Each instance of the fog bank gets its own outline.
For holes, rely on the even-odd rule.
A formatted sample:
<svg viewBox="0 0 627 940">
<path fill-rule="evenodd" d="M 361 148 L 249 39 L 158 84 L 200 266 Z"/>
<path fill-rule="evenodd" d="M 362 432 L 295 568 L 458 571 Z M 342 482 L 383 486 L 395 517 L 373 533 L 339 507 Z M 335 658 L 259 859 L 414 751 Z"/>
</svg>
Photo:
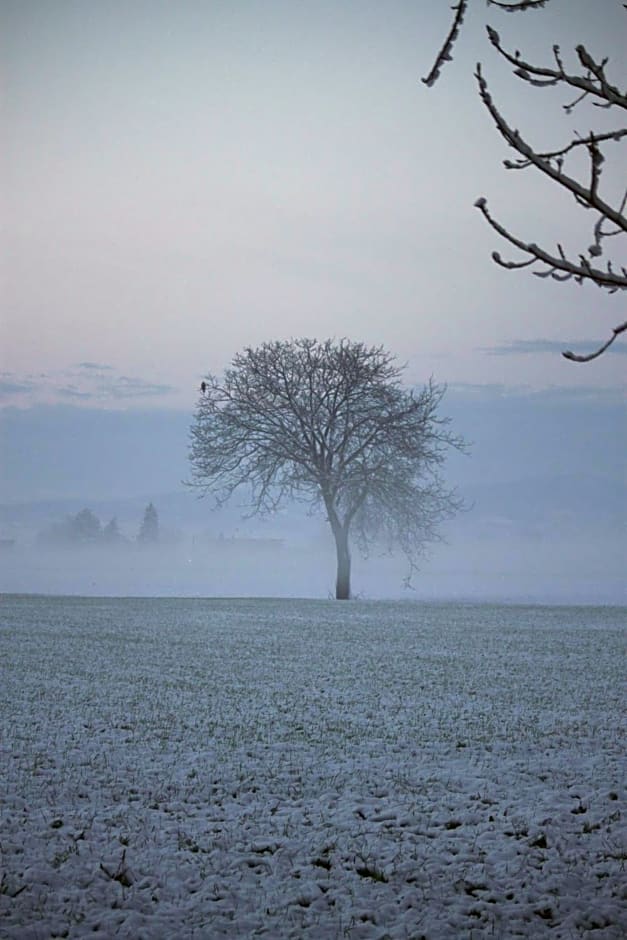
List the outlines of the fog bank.
<svg viewBox="0 0 627 940">
<path fill-rule="evenodd" d="M 236 596 L 328 598 L 334 595 L 335 557 L 331 539 L 311 541 L 224 539 L 211 542 L 195 537 L 183 537 L 176 543 L 147 547 L 132 543 L 116 547 L 52 548 L 35 544 L 19 544 L 3 551 L 0 569 L 0 592 L 7 593 L 76 594 L 94 596 Z M 373 553 L 369 559 L 353 556 L 353 595 L 365 598 L 508 600 L 528 602 L 621 604 L 625 602 L 621 537 L 603 543 L 571 538 L 548 542 L 532 534 L 509 541 L 505 532 L 502 537 L 469 538 L 459 532 L 453 544 L 436 544 L 412 580 L 411 590 L 404 585 L 408 565 L 403 557 Z"/>
</svg>

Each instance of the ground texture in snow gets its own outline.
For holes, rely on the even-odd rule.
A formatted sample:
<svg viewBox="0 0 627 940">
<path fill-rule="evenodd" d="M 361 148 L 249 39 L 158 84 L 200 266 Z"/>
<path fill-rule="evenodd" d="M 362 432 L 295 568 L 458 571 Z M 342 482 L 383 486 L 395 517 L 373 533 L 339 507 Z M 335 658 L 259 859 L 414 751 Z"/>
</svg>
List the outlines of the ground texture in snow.
<svg viewBox="0 0 627 940">
<path fill-rule="evenodd" d="M 627 931 L 624 725 L 622 721 L 626 609 L 511 607 L 398 603 L 34 598 L 5 596 L 0 601 L 1 821 L 0 935 L 4 938 L 115 937 L 421 938 L 541 937 L 619 940 Z"/>
</svg>

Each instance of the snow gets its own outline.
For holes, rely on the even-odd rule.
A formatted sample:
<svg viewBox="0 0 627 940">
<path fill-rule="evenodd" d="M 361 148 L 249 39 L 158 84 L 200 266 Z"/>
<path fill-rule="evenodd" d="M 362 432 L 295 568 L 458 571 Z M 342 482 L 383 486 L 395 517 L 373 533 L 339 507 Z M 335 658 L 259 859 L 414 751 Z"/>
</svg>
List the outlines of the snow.
<svg viewBox="0 0 627 940">
<path fill-rule="evenodd" d="M 624 686 L 625 609 L 356 602 L 42 598 L 3 596 L 0 602 L 1 821 L 0 934 L 3 938 L 108 937 L 429 938 L 542 937 L 617 940 L 627 932 Z"/>
</svg>

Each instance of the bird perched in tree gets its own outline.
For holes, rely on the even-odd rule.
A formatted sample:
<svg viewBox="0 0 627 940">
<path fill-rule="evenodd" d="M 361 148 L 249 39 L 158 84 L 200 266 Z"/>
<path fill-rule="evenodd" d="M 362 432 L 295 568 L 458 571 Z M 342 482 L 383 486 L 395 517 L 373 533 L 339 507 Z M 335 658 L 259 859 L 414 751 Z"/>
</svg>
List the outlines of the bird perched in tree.
<svg viewBox="0 0 627 940">
<path fill-rule="evenodd" d="M 207 387 L 207 385 L 205 381 L 204 380 L 201 382 L 200 389 L 201 393 L 204 395 L 206 391 Z"/>
</svg>

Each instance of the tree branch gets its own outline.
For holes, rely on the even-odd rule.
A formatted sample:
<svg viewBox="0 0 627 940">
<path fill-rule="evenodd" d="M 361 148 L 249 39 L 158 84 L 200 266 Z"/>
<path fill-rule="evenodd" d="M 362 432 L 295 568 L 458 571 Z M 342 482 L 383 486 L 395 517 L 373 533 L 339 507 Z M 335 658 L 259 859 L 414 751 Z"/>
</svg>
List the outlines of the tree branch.
<svg viewBox="0 0 627 940">
<path fill-rule="evenodd" d="M 518 2 L 506 3 L 499 0 L 487 0 L 487 6 L 495 6 L 508 12 L 513 12 L 524 11 L 530 9 L 538 9 L 544 7 L 550 0 L 518 0 Z"/>
<path fill-rule="evenodd" d="M 547 251 L 533 242 L 526 242 L 516 236 L 490 215 L 483 196 L 475 203 L 493 229 L 504 239 L 523 253 L 524 260 L 504 260 L 496 250 L 491 256 L 497 264 L 509 270 L 543 265 L 542 269 L 533 271 L 534 275 L 562 281 L 573 278 L 577 283 L 590 282 L 611 292 L 627 289 L 627 268 L 621 265 L 616 271 L 609 259 L 604 268 L 593 266 L 593 260 L 603 254 L 604 239 L 627 233 L 626 192 L 619 204 L 613 199 L 611 205 L 601 192 L 605 159 L 604 144 L 623 142 L 627 136 L 627 127 L 597 133 L 592 130 L 584 136 L 575 133 L 569 143 L 558 149 L 542 152 L 535 149 L 510 125 L 494 102 L 483 74 L 481 64 L 477 64 L 476 73 L 480 97 L 501 136 L 518 154 L 517 159 L 505 159 L 504 164 L 507 169 L 525 169 L 532 166 L 572 195 L 579 206 L 594 210 L 595 217 L 592 224 L 593 240 L 585 253 L 579 253 L 572 261 L 559 243 L 556 252 Z M 512 68 L 515 76 L 535 87 L 562 86 L 576 91 L 575 98 L 562 106 L 568 114 L 586 98 L 596 107 L 627 109 L 627 94 L 609 80 L 606 71 L 608 56 L 597 60 L 582 43 L 575 47 L 576 60 L 573 66 L 566 68 L 558 45 L 553 45 L 553 62 L 548 66 L 540 66 L 526 61 L 518 50 L 511 52 L 504 47 L 497 31 L 487 24 L 489 43 Z M 451 8 L 455 11 L 454 21 L 430 73 L 423 81 L 429 86 L 434 84 L 444 63 L 451 60 L 453 46 L 458 37 L 468 3 L 463 0 Z M 487 0 L 487 4 L 506 12 L 518 12 L 545 7 L 550 0 Z M 563 170 L 566 158 L 581 147 L 586 149 L 589 160 L 587 174 L 570 175 Z M 563 355 L 572 361 L 587 362 L 601 355 L 627 327 L 626 323 L 614 328 L 609 340 L 589 355 L 579 356 L 567 351 Z"/>
<path fill-rule="evenodd" d="M 564 156 L 577 147 L 583 146 L 588 147 L 592 144 L 597 145 L 600 143 L 612 141 L 619 142 L 623 137 L 627 136 L 627 128 L 623 128 L 615 131 L 598 134 L 590 133 L 586 138 L 577 138 L 564 147 L 556 151 L 538 152 L 537 156 L 542 159 L 550 161 Z M 516 161 L 511 161 L 507 160 L 503 162 L 507 169 L 525 169 L 532 165 L 532 161 L 528 159 L 521 159 Z"/>
<path fill-rule="evenodd" d="M 609 265 L 607 271 L 592 267 L 584 256 L 580 256 L 580 263 L 576 264 L 568 260 L 561 251 L 557 256 L 549 253 L 534 243 L 526 243 L 512 234 L 490 214 L 487 205 L 487 201 L 483 196 L 475 202 L 475 207 L 479 209 L 492 228 L 506 240 L 525 253 L 532 255 L 531 259 L 525 262 L 514 262 L 504 261 L 498 252 L 493 252 L 493 260 L 502 267 L 509 269 L 525 267 L 537 261 L 549 266 L 549 272 L 534 272 L 540 276 L 549 276 L 552 272 L 561 271 L 569 277 L 573 277 L 578 281 L 589 280 L 612 291 L 627 288 L 627 270 L 622 269 L 622 274 L 616 274 Z"/>
<path fill-rule="evenodd" d="M 430 87 L 435 84 L 440 74 L 440 70 L 446 62 L 452 61 L 452 50 L 459 33 L 468 5 L 468 0 L 459 0 L 458 4 L 450 9 L 456 11 L 451 28 L 444 42 L 428 75 L 421 79 L 423 83 Z"/>
<path fill-rule="evenodd" d="M 609 219 L 621 229 L 627 232 L 627 218 L 599 197 L 594 186 L 587 189 L 571 177 L 554 168 L 549 160 L 536 153 L 530 145 L 521 137 L 520 133 L 509 126 L 494 103 L 486 82 L 483 76 L 479 62 L 475 75 L 478 82 L 480 96 L 491 116 L 497 128 L 507 143 L 519 153 L 531 164 L 560 185 L 568 190 L 584 203 L 597 210 L 605 217 Z"/>
<path fill-rule="evenodd" d="M 502 46 L 498 32 L 487 24 L 486 29 L 491 44 L 505 60 L 513 66 L 516 76 L 531 84 L 552 85 L 562 83 L 578 89 L 583 93 L 582 98 L 589 94 L 602 99 L 606 103 L 627 109 L 627 96 L 616 87 L 607 82 L 604 69 L 605 61 L 598 64 L 581 44 L 576 47 L 576 52 L 581 63 L 588 73 L 585 77 L 568 73 L 565 71 L 560 55 L 559 45 L 552 46 L 557 65 L 556 69 L 536 66 L 520 57 L 520 53 L 511 54 Z M 539 83 L 531 79 L 532 74 L 543 80 Z M 565 108 L 570 111 L 577 102 L 573 102 Z M 588 76 L 594 75 L 596 82 Z"/>
<path fill-rule="evenodd" d="M 612 335 L 609 340 L 595 351 L 586 355 L 580 355 L 576 354 L 571 351 L 565 351 L 561 354 L 567 359 L 574 362 L 585 363 L 593 360 L 603 354 L 612 344 L 620 333 L 627 332 L 627 321 L 612 330 Z"/>
</svg>

